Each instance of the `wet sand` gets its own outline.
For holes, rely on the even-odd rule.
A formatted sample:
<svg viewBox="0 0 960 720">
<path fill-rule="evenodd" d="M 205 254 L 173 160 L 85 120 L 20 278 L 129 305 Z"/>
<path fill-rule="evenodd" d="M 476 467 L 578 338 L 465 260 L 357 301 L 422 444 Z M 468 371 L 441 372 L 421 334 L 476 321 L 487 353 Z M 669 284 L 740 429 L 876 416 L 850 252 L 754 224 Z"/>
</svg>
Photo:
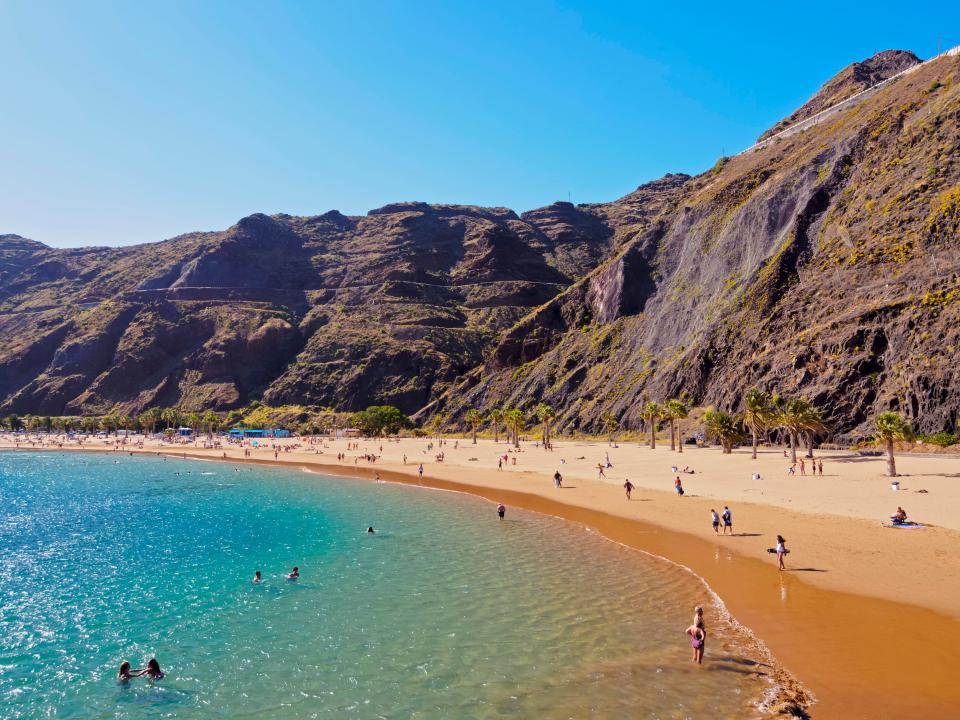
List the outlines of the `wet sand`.
<svg viewBox="0 0 960 720">
<path fill-rule="evenodd" d="M 738 466 L 759 467 L 742 456 L 696 451 L 679 455 L 632 446 L 626 454 L 610 450 L 616 471 L 627 473 L 637 487 L 630 503 L 623 496 L 622 476 L 600 481 L 583 476 L 596 470 L 595 457 L 608 451 L 603 443 L 576 443 L 547 454 L 530 446 L 503 472 L 497 472 L 495 456 L 507 450 L 505 444 L 445 445 L 446 463 L 426 463 L 425 439 L 383 444 L 383 459 L 372 465 L 352 460 L 357 453 L 379 452 L 379 441 L 362 441 L 344 464 L 336 462 L 336 453 L 346 449 L 345 441 L 328 442 L 322 452 L 281 452 L 277 464 L 301 466 L 317 472 L 372 479 L 377 472 L 385 480 L 417 484 L 417 464 L 425 462 L 424 486 L 464 492 L 583 523 L 611 539 L 682 564 L 705 579 L 738 621 L 751 630 L 819 701 L 808 710 L 815 718 L 954 717 L 960 693 L 953 664 L 960 637 L 960 594 L 955 593 L 958 534 L 954 529 L 890 530 L 851 512 L 846 500 L 864 497 L 865 514 L 874 512 L 871 504 L 894 505 L 927 497 L 893 493 L 892 501 L 880 490 L 890 486 L 876 460 L 849 459 L 861 474 L 847 477 L 765 481 L 763 502 L 746 504 L 729 483 L 741 483 L 740 496 L 757 488 L 740 479 Z M 956 507 L 953 494 L 941 491 L 941 483 L 960 467 L 955 459 L 901 458 L 905 486 L 922 476 L 939 510 L 948 517 Z M 662 472 L 643 475 L 640 460 L 682 464 L 689 462 L 712 472 L 708 481 L 704 473 L 682 476 L 689 496 L 647 489 L 646 484 L 664 484 Z M 709 527 L 709 508 L 720 505 L 718 492 L 730 497 L 737 537 L 715 537 Z M 771 532 L 782 532 L 789 540 L 788 572 L 780 573 L 764 549 L 773 544 Z M 163 446 L 162 452 L 201 459 L 220 459 L 223 451 Z M 561 467 L 567 488 L 553 488 L 551 469 L 561 454 L 570 460 Z M 807 495 L 847 515 L 812 511 L 803 506 Z M 273 451 L 259 449 L 247 461 L 274 464 Z M 710 482 L 710 497 L 694 497 L 693 487 Z M 778 450 L 760 461 L 761 472 L 780 459 Z M 804 699 L 785 675 L 779 679 L 796 700 Z M 229 462 L 245 461 L 239 449 L 228 450 Z M 825 475 L 845 458 L 838 456 L 826 461 Z M 879 497 L 869 497 L 861 486 L 867 481 Z M 780 507 L 797 498 L 802 511 Z M 724 464 L 737 478 L 725 479 L 720 469 Z M 483 468 L 468 465 L 483 456 Z M 401 464 L 401 454 L 409 454 L 409 465 Z M 584 453 L 594 457 L 574 465 Z M 896 602 L 898 593 L 912 601 Z M 158 452 L 150 443 L 143 452 Z M 849 592 L 852 583 L 863 592 Z M 936 567 L 933 577 L 922 576 Z"/>
</svg>

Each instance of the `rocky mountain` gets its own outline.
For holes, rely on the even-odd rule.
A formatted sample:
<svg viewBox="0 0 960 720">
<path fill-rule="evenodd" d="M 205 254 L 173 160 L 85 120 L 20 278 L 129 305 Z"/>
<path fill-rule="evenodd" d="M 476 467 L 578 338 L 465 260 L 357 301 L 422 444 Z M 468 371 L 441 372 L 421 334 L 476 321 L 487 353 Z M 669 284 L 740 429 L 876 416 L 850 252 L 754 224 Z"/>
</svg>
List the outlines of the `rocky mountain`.
<svg viewBox="0 0 960 720">
<path fill-rule="evenodd" d="M 352 218 L 334 211 L 315 217 L 251 215 L 224 232 L 196 233 L 147 246 L 58 250 L 14 236 L 0 236 L 0 411 L 67 413 L 138 410 L 151 404 L 228 409 L 255 400 L 355 408 L 386 402 L 426 417 L 441 408 L 456 420 L 467 408 L 506 403 L 528 408 L 542 399 L 560 409 L 559 427 L 598 430 L 606 412 L 634 424 L 640 400 L 667 398 L 687 389 L 695 401 L 737 409 L 743 392 L 753 385 L 809 396 L 826 414 L 839 437 L 864 435 L 874 412 L 891 408 L 903 411 L 925 432 L 954 428 L 960 406 L 957 376 L 960 250 L 960 57 L 953 55 L 919 65 L 911 53 L 888 51 L 846 68 L 778 128 L 792 125 L 906 68 L 915 68 L 810 127 L 722 161 L 701 176 L 669 175 L 611 203 L 576 206 L 561 202 L 519 216 L 507 209 L 398 203 Z"/>
</svg>

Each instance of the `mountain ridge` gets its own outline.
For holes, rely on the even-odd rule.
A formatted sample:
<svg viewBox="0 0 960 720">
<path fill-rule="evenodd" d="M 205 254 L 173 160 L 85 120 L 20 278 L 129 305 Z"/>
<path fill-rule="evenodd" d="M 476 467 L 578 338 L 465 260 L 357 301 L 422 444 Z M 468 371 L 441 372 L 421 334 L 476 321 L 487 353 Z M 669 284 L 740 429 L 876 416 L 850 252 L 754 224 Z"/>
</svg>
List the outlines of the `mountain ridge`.
<svg viewBox="0 0 960 720">
<path fill-rule="evenodd" d="M 577 205 L 559 202 L 519 214 L 507 208 L 398 202 L 352 217 L 332 210 L 318 216 L 250 215 L 224 231 L 192 233 L 145 246 L 59 250 L 0 235 L 0 328 L 11 341 L 0 352 L 0 411 L 63 413 L 137 410 L 157 404 L 228 409 L 256 400 L 353 408 L 388 402 L 425 417 L 441 409 L 456 421 L 468 408 L 546 400 L 559 408 L 559 428 L 598 431 L 605 413 L 636 423 L 638 402 L 689 391 L 696 401 L 735 408 L 750 383 L 808 395 L 825 410 L 837 434 L 863 435 L 870 412 L 890 408 L 903 410 L 923 429 L 953 428 L 960 405 L 948 386 L 953 374 L 951 355 L 932 351 L 930 337 L 951 348 L 957 227 L 960 202 L 958 57 L 928 63 L 825 122 L 730 159 L 697 176 L 667 174 L 612 202 Z M 826 101 L 854 94 L 859 84 L 885 78 L 920 61 L 909 52 L 888 51 L 845 68 L 782 124 L 799 122 Z"/>
</svg>

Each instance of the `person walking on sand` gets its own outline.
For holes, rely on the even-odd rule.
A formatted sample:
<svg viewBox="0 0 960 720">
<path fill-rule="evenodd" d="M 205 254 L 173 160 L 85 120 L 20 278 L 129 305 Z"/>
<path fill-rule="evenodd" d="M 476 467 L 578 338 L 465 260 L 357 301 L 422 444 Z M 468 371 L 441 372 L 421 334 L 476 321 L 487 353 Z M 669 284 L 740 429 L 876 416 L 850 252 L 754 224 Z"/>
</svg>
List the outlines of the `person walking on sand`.
<svg viewBox="0 0 960 720">
<path fill-rule="evenodd" d="M 788 552 L 785 546 L 785 539 L 781 535 L 777 535 L 777 542 L 775 550 L 778 558 L 779 568 L 781 571 L 785 570 L 784 557 L 787 552 Z"/>
<path fill-rule="evenodd" d="M 823 475 L 823 463 L 821 458 L 819 461 L 818 459 L 818 475 L 822 477 Z"/>
<path fill-rule="evenodd" d="M 502 471 L 503 460 L 502 457 L 498 457 L 498 471 Z"/>
<path fill-rule="evenodd" d="M 422 462 L 418 467 L 418 471 L 419 479 L 422 480 L 424 470 Z"/>
<path fill-rule="evenodd" d="M 634 487 L 632 483 L 627 478 L 624 484 L 625 492 L 627 500 L 631 500 L 631 493 Z"/>
<path fill-rule="evenodd" d="M 723 534 L 726 535 L 728 528 L 732 537 L 733 534 L 732 517 L 732 513 L 728 506 L 724 506 L 724 510 L 722 514 L 723 526 Z"/>
<path fill-rule="evenodd" d="M 504 504 L 500 503 L 499 503 L 497 508 L 497 512 L 500 520 L 502 521 L 504 518 L 506 509 Z"/>
<path fill-rule="evenodd" d="M 684 496 L 684 491 L 680 477 L 676 475 L 675 482 L 675 492 L 680 496 Z"/>
<path fill-rule="evenodd" d="M 605 475 L 604 468 L 603 464 L 598 464 L 597 466 L 598 470 L 598 479 L 607 477 Z"/>
<path fill-rule="evenodd" d="M 801 476 L 805 476 L 806 472 L 806 467 L 803 458 L 799 458 L 799 464 L 800 474 Z"/>
<path fill-rule="evenodd" d="M 719 535 L 720 516 L 718 514 L 715 509 L 711 509 L 711 518 L 712 526 L 716 535 Z"/>
<path fill-rule="evenodd" d="M 562 477 L 558 470 L 557 470 L 554 475 L 555 486 L 558 488 L 562 488 Z"/>
</svg>

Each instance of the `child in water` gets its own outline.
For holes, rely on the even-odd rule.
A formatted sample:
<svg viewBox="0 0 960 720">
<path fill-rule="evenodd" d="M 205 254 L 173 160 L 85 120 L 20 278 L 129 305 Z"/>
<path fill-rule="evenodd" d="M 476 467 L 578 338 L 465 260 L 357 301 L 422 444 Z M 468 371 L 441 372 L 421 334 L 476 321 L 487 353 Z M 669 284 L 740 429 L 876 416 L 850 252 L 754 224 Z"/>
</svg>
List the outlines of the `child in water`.
<svg viewBox="0 0 960 720">
<path fill-rule="evenodd" d="M 295 566 L 292 571 L 288 574 L 287 579 L 290 580 L 297 580 L 299 577 L 299 570 L 298 566 Z"/>
</svg>

